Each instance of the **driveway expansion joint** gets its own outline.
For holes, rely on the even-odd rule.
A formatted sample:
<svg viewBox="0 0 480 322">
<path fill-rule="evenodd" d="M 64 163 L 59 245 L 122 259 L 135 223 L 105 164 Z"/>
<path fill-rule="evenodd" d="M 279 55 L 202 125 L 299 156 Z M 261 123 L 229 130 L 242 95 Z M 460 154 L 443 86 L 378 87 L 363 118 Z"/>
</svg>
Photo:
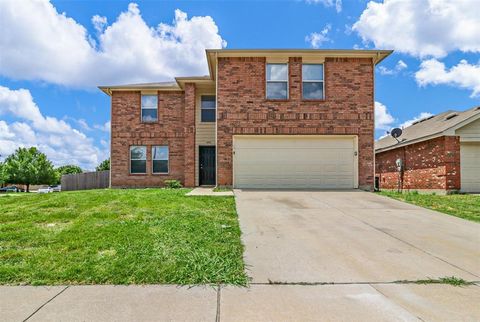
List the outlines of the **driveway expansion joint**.
<svg viewBox="0 0 480 322">
<path fill-rule="evenodd" d="M 447 285 L 451 285 L 450 283 L 441 281 L 440 279 L 430 279 L 424 280 L 406 280 L 384 281 L 375 281 L 371 282 L 367 281 L 359 282 L 286 282 L 280 281 L 258 282 L 253 282 L 248 285 L 274 286 L 323 286 L 346 285 L 405 285 L 410 284 L 425 285 L 436 284 Z M 473 281 L 465 281 L 465 285 L 452 285 L 457 287 L 474 285 L 480 287 L 480 281 L 475 280 Z"/>
<path fill-rule="evenodd" d="M 383 296 L 390 301 L 394 302 L 395 303 L 400 306 L 400 307 L 414 316 L 419 320 L 422 321 L 426 321 L 417 315 L 413 312 L 411 312 L 408 308 L 391 298 L 386 294 L 377 288 L 373 285 L 370 285 L 374 290 Z"/>
<path fill-rule="evenodd" d="M 217 299 L 216 315 L 215 322 L 219 322 L 220 321 L 220 317 L 221 311 L 220 313 L 221 296 L 221 292 L 222 284 L 218 284 L 217 287 L 217 296 L 216 301 Z"/>
<path fill-rule="evenodd" d="M 52 301 L 57 297 L 60 295 L 70 287 L 69 285 L 67 286 L 66 286 L 51 298 L 47 301 L 44 303 L 39 307 L 32 313 L 26 318 L 22 321 L 24 322 L 28 320 L 32 317 L 38 312 L 45 306 Z"/>
</svg>

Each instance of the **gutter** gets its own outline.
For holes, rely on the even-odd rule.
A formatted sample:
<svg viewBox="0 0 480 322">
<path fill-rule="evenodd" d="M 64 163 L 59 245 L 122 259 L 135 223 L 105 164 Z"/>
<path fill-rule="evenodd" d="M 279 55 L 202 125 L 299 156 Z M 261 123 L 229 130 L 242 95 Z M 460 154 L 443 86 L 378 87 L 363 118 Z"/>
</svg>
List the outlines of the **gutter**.
<svg viewBox="0 0 480 322">
<path fill-rule="evenodd" d="M 377 153 L 384 152 L 395 149 L 400 147 L 407 146 L 411 144 L 413 144 L 425 141 L 443 136 L 447 136 L 444 132 L 440 132 L 438 133 L 422 137 L 408 141 L 401 142 L 394 145 L 383 148 L 375 149 L 375 154 Z"/>
</svg>

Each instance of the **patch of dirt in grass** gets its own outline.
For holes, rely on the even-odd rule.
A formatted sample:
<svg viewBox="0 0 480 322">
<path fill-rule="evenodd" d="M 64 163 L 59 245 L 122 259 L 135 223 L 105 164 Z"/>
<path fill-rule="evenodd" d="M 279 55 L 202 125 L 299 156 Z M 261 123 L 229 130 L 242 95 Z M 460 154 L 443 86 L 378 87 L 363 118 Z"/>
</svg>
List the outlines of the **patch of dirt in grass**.
<svg viewBox="0 0 480 322">
<path fill-rule="evenodd" d="M 52 222 L 46 223 L 36 224 L 36 226 L 42 229 L 47 230 L 51 232 L 59 232 L 70 226 L 71 226 L 72 222 L 68 221 L 66 222 Z"/>
<path fill-rule="evenodd" d="M 112 257 L 116 255 L 117 253 L 118 252 L 114 249 L 107 249 L 105 250 L 99 251 L 97 254 L 98 257 L 103 258 L 108 257 Z"/>
</svg>

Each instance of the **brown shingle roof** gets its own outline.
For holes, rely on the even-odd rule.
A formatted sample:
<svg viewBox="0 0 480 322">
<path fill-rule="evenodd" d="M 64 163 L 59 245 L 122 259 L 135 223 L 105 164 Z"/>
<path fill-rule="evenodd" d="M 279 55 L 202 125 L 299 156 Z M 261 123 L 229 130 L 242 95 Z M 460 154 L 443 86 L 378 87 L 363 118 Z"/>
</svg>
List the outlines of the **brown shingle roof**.
<svg viewBox="0 0 480 322">
<path fill-rule="evenodd" d="M 403 129 L 403 133 L 399 139 L 400 143 L 389 135 L 380 139 L 374 143 L 376 152 L 379 152 L 406 145 L 441 134 L 447 130 L 456 126 L 463 122 L 480 115 L 480 105 L 479 107 L 475 107 L 465 111 L 456 111 L 450 110 L 418 121 Z"/>
</svg>

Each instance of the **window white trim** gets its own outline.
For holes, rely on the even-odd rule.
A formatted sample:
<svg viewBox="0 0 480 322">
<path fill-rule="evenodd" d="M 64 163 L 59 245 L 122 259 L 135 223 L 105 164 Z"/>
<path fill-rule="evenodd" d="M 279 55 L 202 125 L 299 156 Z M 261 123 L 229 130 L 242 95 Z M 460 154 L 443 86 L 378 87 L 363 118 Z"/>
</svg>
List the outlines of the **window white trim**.
<svg viewBox="0 0 480 322">
<path fill-rule="evenodd" d="M 288 100 L 289 98 L 289 63 L 287 62 L 283 63 L 273 62 L 275 63 L 267 62 L 265 65 L 265 98 L 268 100 L 280 100 L 278 101 L 284 100 Z M 268 65 L 286 65 L 287 69 L 287 71 L 286 80 L 280 80 L 282 81 L 276 80 L 268 80 L 268 72 L 267 74 L 268 69 Z M 286 83 L 286 98 L 269 98 L 268 95 L 268 83 Z"/>
<path fill-rule="evenodd" d="M 200 95 L 200 123 L 215 123 L 216 121 L 216 112 L 215 115 L 215 119 L 212 121 L 204 121 L 202 118 L 202 111 L 205 110 L 215 110 L 217 109 L 216 105 L 217 99 L 216 100 L 216 95 L 207 94 L 204 94 Z M 203 97 L 214 97 L 215 107 L 210 107 L 204 108 L 202 104 L 203 101 L 202 100 Z"/>
<path fill-rule="evenodd" d="M 147 94 L 141 93 L 141 117 L 141 122 L 144 123 L 151 123 L 158 122 L 159 117 L 158 116 L 158 95 L 156 94 Z M 156 119 L 154 120 L 148 121 L 144 120 L 143 115 L 143 111 L 145 110 L 156 110 Z M 156 104 L 151 106 L 144 106 L 143 103 L 143 97 L 147 97 L 145 96 L 150 96 L 155 97 L 155 100 Z"/>
<path fill-rule="evenodd" d="M 325 100 L 325 68 L 324 63 L 302 63 L 302 88 L 301 90 L 302 100 Z M 303 66 L 305 66 L 306 65 L 322 65 L 322 79 L 320 80 L 304 80 L 303 75 Z M 306 83 L 322 83 L 322 98 L 305 98 L 304 95 L 304 88 L 303 84 Z"/>
<path fill-rule="evenodd" d="M 129 151 L 129 174 L 146 174 L 147 172 L 147 168 L 146 164 L 147 158 L 147 146 L 143 145 L 131 145 Z M 145 172 L 138 172 L 132 173 L 132 161 L 145 161 Z M 144 148 L 145 150 L 145 159 L 133 159 L 132 156 L 132 149 L 135 148 L 139 148 L 137 147 Z"/>
<path fill-rule="evenodd" d="M 150 148 L 152 148 L 152 166 L 152 174 L 169 174 L 169 168 L 170 164 L 169 159 L 169 151 L 170 153 L 169 146 L 167 145 L 154 145 Z M 154 161 L 167 161 L 167 172 L 155 172 L 154 169 Z M 165 159 L 156 159 L 155 156 L 154 149 L 156 148 L 160 148 L 162 147 L 166 147 L 167 149 L 167 158 Z"/>
</svg>

